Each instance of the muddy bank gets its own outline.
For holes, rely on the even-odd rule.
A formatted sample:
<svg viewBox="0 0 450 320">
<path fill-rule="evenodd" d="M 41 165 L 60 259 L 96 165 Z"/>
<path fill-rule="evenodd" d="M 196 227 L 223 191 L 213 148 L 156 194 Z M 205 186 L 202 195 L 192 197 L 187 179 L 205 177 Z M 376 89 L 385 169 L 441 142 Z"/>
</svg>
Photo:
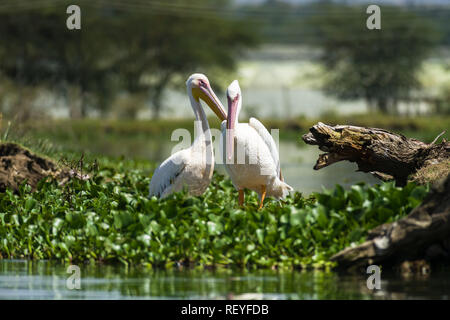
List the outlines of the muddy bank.
<svg viewBox="0 0 450 320">
<path fill-rule="evenodd" d="M 0 192 L 4 192 L 8 188 L 17 191 L 20 185 L 26 180 L 29 185 L 35 190 L 38 183 L 40 181 L 44 178 L 49 176 L 57 179 L 61 183 L 65 183 L 73 174 L 70 169 L 58 164 L 50 159 L 39 156 L 27 149 L 15 143 L 0 143 Z"/>
</svg>

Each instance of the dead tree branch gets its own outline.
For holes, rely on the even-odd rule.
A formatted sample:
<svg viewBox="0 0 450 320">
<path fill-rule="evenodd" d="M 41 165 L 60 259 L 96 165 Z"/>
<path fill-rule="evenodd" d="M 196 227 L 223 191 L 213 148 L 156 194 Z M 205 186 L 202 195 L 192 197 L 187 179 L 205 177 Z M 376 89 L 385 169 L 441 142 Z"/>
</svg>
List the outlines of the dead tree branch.
<svg viewBox="0 0 450 320">
<path fill-rule="evenodd" d="M 450 143 L 444 139 L 442 143 L 438 144 L 433 143 L 429 144 L 381 129 L 375 128 L 369 128 L 347 125 L 330 126 L 320 122 L 311 128 L 309 133 L 305 134 L 302 138 L 307 144 L 316 145 L 325 153 L 319 156 L 314 169 L 318 170 L 337 162 L 345 160 L 358 163 L 358 171 L 369 172 L 383 180 L 395 180 L 397 184 L 401 186 L 407 183 L 408 176 L 416 172 L 421 168 L 439 163 L 450 163 Z"/>
</svg>

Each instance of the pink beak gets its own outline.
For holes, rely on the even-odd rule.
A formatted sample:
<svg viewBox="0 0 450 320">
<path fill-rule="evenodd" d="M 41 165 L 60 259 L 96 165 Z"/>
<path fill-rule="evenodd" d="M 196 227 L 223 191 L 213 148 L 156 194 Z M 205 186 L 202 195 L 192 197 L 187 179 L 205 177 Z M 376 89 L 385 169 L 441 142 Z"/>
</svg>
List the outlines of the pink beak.
<svg viewBox="0 0 450 320">
<path fill-rule="evenodd" d="M 227 151 L 227 156 L 228 160 L 231 160 L 233 156 L 234 150 L 234 138 L 235 134 L 234 133 L 236 118 L 237 107 L 240 96 L 238 94 L 232 101 L 229 96 L 228 98 L 228 108 L 227 129 L 226 135 Z"/>
</svg>

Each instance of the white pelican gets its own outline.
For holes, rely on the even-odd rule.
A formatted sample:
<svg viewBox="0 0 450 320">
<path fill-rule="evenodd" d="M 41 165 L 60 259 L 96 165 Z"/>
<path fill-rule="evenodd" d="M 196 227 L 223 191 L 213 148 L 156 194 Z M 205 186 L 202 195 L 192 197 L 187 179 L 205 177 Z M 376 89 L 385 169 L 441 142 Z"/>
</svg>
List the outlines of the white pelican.
<svg viewBox="0 0 450 320">
<path fill-rule="evenodd" d="M 200 103 L 199 99 L 203 99 L 221 120 L 226 119 L 226 113 L 220 101 L 214 93 L 209 83 L 208 79 L 205 75 L 196 73 L 190 76 L 186 82 L 187 90 L 196 119 L 195 124 L 195 139 L 193 143 L 189 148 L 176 152 L 167 159 L 155 170 L 150 183 L 150 196 L 155 196 L 159 198 L 163 198 L 174 192 L 181 191 L 185 186 L 190 195 L 199 195 L 203 193 L 210 183 L 214 169 L 214 159 L 213 148 L 211 138 L 211 133 L 205 113 Z"/>
<path fill-rule="evenodd" d="M 293 188 L 284 182 L 281 174 L 279 156 L 276 145 L 271 135 L 260 121 L 255 118 L 250 118 L 248 123 L 238 123 L 238 118 L 242 103 L 241 91 L 237 79 L 231 83 L 227 89 L 228 111 L 228 116 L 227 121 L 223 121 L 221 126 L 222 134 L 222 141 L 227 141 L 223 145 L 224 150 L 223 154 L 225 167 L 235 187 L 239 193 L 239 205 L 243 206 L 244 200 L 244 190 L 245 188 L 258 192 L 260 201 L 259 208 L 262 208 L 265 195 L 274 197 L 278 199 L 285 197 Z M 233 153 L 236 144 L 236 154 Z"/>
</svg>

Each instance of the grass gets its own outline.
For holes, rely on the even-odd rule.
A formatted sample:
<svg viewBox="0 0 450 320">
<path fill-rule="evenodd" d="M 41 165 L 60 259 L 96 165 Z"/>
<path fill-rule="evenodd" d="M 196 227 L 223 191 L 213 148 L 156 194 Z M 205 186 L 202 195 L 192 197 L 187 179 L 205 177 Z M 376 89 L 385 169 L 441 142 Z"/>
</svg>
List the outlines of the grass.
<svg viewBox="0 0 450 320">
<path fill-rule="evenodd" d="M 282 202 L 267 201 L 263 210 L 257 211 L 257 195 L 248 191 L 246 208 L 240 209 L 237 203 L 237 193 L 232 186 L 230 180 L 216 174 L 209 189 L 201 197 L 190 197 L 183 193 L 175 194 L 162 201 L 148 197 L 148 162 L 119 159 L 100 158 L 98 171 L 94 172 L 91 180 L 83 181 L 75 179 L 63 186 L 49 179 L 41 182 L 36 192 L 31 193 L 29 185 L 23 184 L 18 193 L 8 191 L 0 195 L 0 255 L 5 258 L 48 259 L 71 261 L 114 262 L 160 268 L 168 268 L 178 265 L 206 267 L 221 266 L 237 266 L 251 268 L 263 268 L 330 267 L 329 257 L 345 247 L 362 242 L 370 229 L 380 224 L 393 221 L 402 217 L 419 204 L 427 192 L 427 187 L 410 184 L 403 188 L 397 188 L 391 182 L 371 187 L 361 184 L 352 186 L 348 192 L 338 185 L 334 190 L 314 194 L 309 198 L 305 198 L 299 193 L 295 193 Z"/>
</svg>

